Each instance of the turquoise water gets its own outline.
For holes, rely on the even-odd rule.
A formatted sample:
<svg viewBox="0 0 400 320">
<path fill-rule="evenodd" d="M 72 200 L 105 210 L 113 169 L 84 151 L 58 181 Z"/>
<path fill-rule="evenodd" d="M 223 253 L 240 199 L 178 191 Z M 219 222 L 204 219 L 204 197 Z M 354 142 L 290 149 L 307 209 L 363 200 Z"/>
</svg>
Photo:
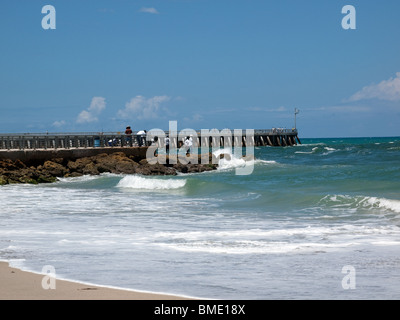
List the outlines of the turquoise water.
<svg viewBox="0 0 400 320">
<path fill-rule="evenodd" d="M 302 139 L 302 145 L 284 148 L 256 147 L 253 174 L 245 176 L 235 175 L 235 167 L 242 164 L 237 158 L 224 163 L 219 171 L 170 177 L 144 177 L 124 175 L 109 175 L 64 179 L 54 184 L 34 186 L 26 185 L 4 186 L 0 188 L 0 259 L 10 261 L 12 265 L 39 273 L 44 265 L 53 265 L 59 277 L 103 285 L 208 298 L 239 299 L 400 299 L 400 138 L 395 138 Z M 353 266 L 355 289 L 345 289 L 342 284 L 344 266 Z"/>
</svg>

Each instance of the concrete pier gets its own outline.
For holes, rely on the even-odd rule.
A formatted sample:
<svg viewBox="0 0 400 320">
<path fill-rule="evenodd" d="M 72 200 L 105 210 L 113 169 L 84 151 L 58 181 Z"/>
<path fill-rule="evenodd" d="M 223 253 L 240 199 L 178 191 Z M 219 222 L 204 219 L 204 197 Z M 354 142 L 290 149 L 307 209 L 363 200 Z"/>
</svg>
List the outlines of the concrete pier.
<svg viewBox="0 0 400 320">
<path fill-rule="evenodd" d="M 209 148 L 217 149 L 221 148 L 263 146 L 279 147 L 292 146 L 300 142 L 297 135 L 297 130 L 283 130 L 279 129 L 265 130 L 216 130 L 198 132 L 190 129 L 177 133 L 151 130 L 145 138 L 137 135 L 127 136 L 120 133 L 47 134 L 0 134 L 0 185 L 19 183 L 27 183 L 34 184 L 56 182 L 58 177 L 76 177 L 84 175 L 96 175 L 106 172 L 121 174 L 162 175 L 175 175 L 179 172 L 184 173 L 204 172 L 217 169 L 216 163 L 198 164 L 191 163 L 187 166 L 180 163 L 176 164 L 167 162 L 167 165 L 159 164 L 155 165 L 142 159 L 148 159 L 147 155 L 148 151 L 155 152 L 155 149 L 149 150 L 150 145 L 157 147 L 165 147 L 165 138 L 169 134 L 170 142 L 169 148 L 172 153 L 182 146 L 186 137 L 192 136 L 193 148 L 201 147 L 201 160 L 205 154 L 210 162 L 214 157 Z"/>
<path fill-rule="evenodd" d="M 0 134 L 0 150 L 21 150 L 76 149 L 98 148 L 129 147 L 139 146 L 139 139 L 143 139 L 144 145 L 150 145 L 152 141 L 146 141 L 145 137 L 138 136 L 135 131 L 131 136 L 114 132 L 106 133 L 52 133 L 32 134 L 28 133 L 18 134 Z M 296 129 L 263 129 L 259 130 L 254 130 L 254 139 L 247 141 L 246 136 L 246 132 L 244 129 L 242 135 L 242 144 L 250 143 L 256 146 L 290 146 L 301 143 Z M 220 135 L 209 137 L 209 140 L 201 138 L 201 131 L 187 131 L 189 132 L 180 131 L 179 136 L 186 135 L 190 135 L 194 132 L 197 134 L 199 147 L 205 143 L 211 147 L 219 142 L 222 146 L 226 138 L 229 144 L 239 143 L 233 133 L 235 130 L 228 130 L 228 135 L 222 130 Z M 171 141 L 171 144 L 178 146 L 182 141 Z M 160 137 L 169 134 L 169 132 L 160 132 Z"/>
<path fill-rule="evenodd" d="M 146 158 L 147 147 L 136 147 L 132 148 L 124 147 L 104 148 L 98 147 L 100 148 L 90 148 L 68 149 L 44 149 L 8 150 L 0 150 L 0 160 L 7 159 L 14 161 L 19 160 L 28 165 L 37 165 L 48 160 L 60 158 L 67 160 L 75 161 L 75 160 L 86 157 L 92 157 L 101 154 L 107 154 L 109 155 L 113 153 L 120 152 L 124 153 L 128 157 L 132 156 L 140 160 Z"/>
<path fill-rule="evenodd" d="M 135 156 L 139 158 L 145 158 L 147 148 L 154 140 L 158 140 L 157 132 L 152 141 L 146 141 L 144 137 L 139 136 L 134 132 L 131 137 L 120 133 L 77 133 L 37 134 L 0 134 L 0 159 L 20 160 L 28 163 L 33 162 L 38 162 L 56 158 L 64 158 L 73 160 L 84 157 L 94 156 L 103 153 L 109 154 L 117 152 L 122 152 L 129 156 Z M 244 129 L 239 142 L 240 137 L 233 135 L 234 130 L 220 131 L 221 135 L 217 135 L 202 137 L 200 131 L 179 132 L 179 140 L 177 134 L 174 136 L 170 136 L 170 148 L 180 148 L 183 144 L 183 136 L 188 136 L 194 133 L 197 134 L 197 145 L 200 147 L 204 146 L 213 147 L 218 145 L 224 146 L 225 140 L 228 145 L 235 146 L 239 145 L 246 146 L 267 146 L 280 147 L 291 146 L 301 143 L 298 137 L 298 131 L 294 129 L 269 129 L 265 130 L 254 130 L 254 137 L 247 137 Z M 164 137 L 170 133 L 160 131 L 160 145 L 163 147 L 165 142 Z M 143 139 L 143 147 L 139 147 L 139 139 Z"/>
</svg>

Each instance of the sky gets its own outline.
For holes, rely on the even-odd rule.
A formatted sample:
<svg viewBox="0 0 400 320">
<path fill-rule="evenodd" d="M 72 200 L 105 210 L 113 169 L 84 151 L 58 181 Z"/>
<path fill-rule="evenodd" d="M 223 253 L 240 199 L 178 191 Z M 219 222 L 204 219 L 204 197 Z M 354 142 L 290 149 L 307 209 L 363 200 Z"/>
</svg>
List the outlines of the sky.
<svg viewBox="0 0 400 320">
<path fill-rule="evenodd" d="M 129 125 L 135 130 L 168 129 L 170 121 L 177 121 L 179 129 L 249 129 L 292 128 L 294 124 L 294 108 L 300 109 L 295 122 L 302 138 L 400 136 L 400 0 L 282 0 L 278 1 L 260 0 L 73 0 L 0 0 L 0 133 L 73 132 L 119 132 Z M 55 17 L 50 10 L 41 11 L 46 4 L 54 7 Z M 347 5 L 352 5 L 356 13 L 341 10 Z M 355 29 L 343 27 L 355 23 Z"/>
</svg>

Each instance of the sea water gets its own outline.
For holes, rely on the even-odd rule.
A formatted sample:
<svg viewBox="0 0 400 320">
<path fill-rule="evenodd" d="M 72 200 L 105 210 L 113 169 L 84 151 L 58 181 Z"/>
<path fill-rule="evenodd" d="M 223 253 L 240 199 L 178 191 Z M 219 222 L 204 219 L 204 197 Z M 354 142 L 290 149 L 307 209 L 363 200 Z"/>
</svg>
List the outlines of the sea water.
<svg viewBox="0 0 400 320">
<path fill-rule="evenodd" d="M 400 138 L 359 138 L 355 139 L 302 139 L 303 144 L 292 147 L 255 147 L 254 172 L 250 175 L 235 175 L 235 168 L 243 165 L 243 160 L 234 158 L 221 160 L 219 170 L 205 173 L 172 176 L 104 175 L 62 179 L 52 184 L 30 185 L 9 185 L 0 187 L 0 259 L 10 262 L 12 266 L 39 273 L 45 266 L 53 266 L 58 278 L 107 286 L 204 298 L 227 299 L 400 299 Z"/>
</svg>

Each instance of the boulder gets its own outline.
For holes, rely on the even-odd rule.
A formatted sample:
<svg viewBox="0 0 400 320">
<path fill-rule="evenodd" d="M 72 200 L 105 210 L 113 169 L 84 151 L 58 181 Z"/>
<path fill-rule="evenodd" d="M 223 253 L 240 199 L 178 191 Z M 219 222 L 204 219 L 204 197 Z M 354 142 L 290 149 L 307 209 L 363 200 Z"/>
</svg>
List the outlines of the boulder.
<svg viewBox="0 0 400 320">
<path fill-rule="evenodd" d="M 38 183 L 52 183 L 57 181 L 57 178 L 56 177 L 52 177 L 43 175 L 40 175 L 37 180 Z"/>
<path fill-rule="evenodd" d="M 81 158 L 74 161 L 69 161 L 67 165 L 67 167 L 70 171 L 71 172 L 76 172 L 83 173 L 83 170 L 86 166 L 87 165 L 92 162 L 89 158 Z"/>
<path fill-rule="evenodd" d="M 8 180 L 5 176 L 1 175 L 0 176 L 0 186 L 3 185 L 4 185 L 8 184 Z"/>
<path fill-rule="evenodd" d="M 138 164 L 132 160 L 129 159 L 129 161 L 125 160 L 120 162 L 116 164 L 115 168 L 115 172 L 118 173 L 132 174 L 136 173 L 136 169 L 138 166 Z"/>
<path fill-rule="evenodd" d="M 82 171 L 83 174 L 86 175 L 98 175 L 101 173 L 98 170 L 96 165 L 92 162 L 88 164 L 87 164 Z"/>
<path fill-rule="evenodd" d="M 42 172 L 43 170 L 45 173 L 45 175 L 57 177 L 63 177 L 69 170 L 62 165 L 61 164 L 50 161 L 46 161 L 43 166 Z"/>
</svg>

